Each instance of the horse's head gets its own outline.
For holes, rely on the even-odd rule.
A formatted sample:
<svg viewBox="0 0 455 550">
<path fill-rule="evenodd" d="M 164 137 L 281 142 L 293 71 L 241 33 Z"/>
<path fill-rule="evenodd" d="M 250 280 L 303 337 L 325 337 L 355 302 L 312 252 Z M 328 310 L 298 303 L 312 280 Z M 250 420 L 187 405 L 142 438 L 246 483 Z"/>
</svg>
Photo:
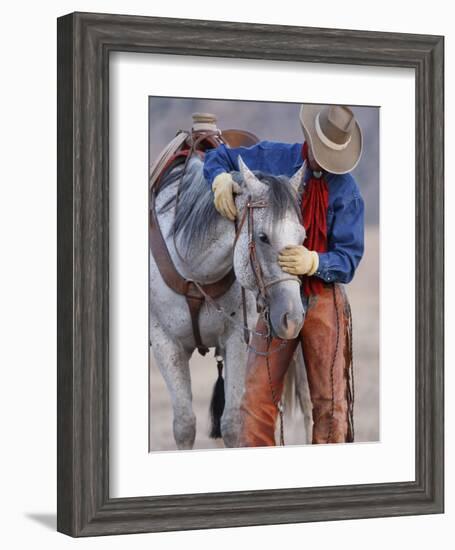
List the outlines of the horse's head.
<svg viewBox="0 0 455 550">
<path fill-rule="evenodd" d="M 257 293 L 259 305 L 269 307 L 270 319 L 274 334 L 283 339 L 292 339 L 297 336 L 303 324 L 304 314 L 300 292 L 300 282 L 298 278 L 283 272 L 277 261 L 279 252 L 285 245 L 301 245 L 305 237 L 305 231 L 301 223 L 298 195 L 298 189 L 302 175 L 302 169 L 290 179 L 283 176 L 274 176 L 251 172 L 239 156 L 240 174 L 232 174 L 242 188 L 242 193 L 236 195 L 236 204 L 239 215 L 239 233 L 234 253 L 234 267 L 237 279 L 242 286 Z"/>
</svg>

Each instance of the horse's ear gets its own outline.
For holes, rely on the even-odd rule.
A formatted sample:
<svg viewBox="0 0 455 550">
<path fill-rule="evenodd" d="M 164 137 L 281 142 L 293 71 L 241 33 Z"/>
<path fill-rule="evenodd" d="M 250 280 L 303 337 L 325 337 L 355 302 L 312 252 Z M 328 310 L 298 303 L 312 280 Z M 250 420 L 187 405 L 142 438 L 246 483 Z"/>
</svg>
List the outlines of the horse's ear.
<svg viewBox="0 0 455 550">
<path fill-rule="evenodd" d="M 289 183 L 292 186 L 296 193 L 300 192 L 299 191 L 302 180 L 304 174 L 306 162 L 304 162 L 294 175 L 290 178 Z"/>
<path fill-rule="evenodd" d="M 239 154 L 238 159 L 239 168 L 242 178 L 249 193 L 253 196 L 258 196 L 262 194 L 267 191 L 267 186 L 258 179 L 250 170 L 244 162 Z"/>
</svg>

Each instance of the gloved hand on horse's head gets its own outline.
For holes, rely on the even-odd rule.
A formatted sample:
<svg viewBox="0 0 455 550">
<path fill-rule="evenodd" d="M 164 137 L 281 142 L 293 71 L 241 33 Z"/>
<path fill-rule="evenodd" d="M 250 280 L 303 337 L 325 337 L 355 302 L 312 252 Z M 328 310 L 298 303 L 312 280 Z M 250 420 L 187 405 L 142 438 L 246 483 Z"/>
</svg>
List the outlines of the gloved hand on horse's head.
<svg viewBox="0 0 455 550">
<path fill-rule="evenodd" d="M 282 270 L 293 275 L 306 275 L 311 276 L 317 271 L 319 264 L 319 257 L 316 251 L 308 250 L 305 246 L 301 245 L 299 246 L 288 246 L 281 250 L 278 258 L 278 262 Z"/>
<path fill-rule="evenodd" d="M 212 185 L 212 189 L 214 193 L 214 205 L 217 211 L 223 216 L 233 221 L 234 221 L 237 215 L 237 211 L 234 199 L 234 194 L 242 192 L 241 188 L 238 183 L 235 182 L 230 174 L 225 172 L 218 175 L 215 178 Z"/>
</svg>

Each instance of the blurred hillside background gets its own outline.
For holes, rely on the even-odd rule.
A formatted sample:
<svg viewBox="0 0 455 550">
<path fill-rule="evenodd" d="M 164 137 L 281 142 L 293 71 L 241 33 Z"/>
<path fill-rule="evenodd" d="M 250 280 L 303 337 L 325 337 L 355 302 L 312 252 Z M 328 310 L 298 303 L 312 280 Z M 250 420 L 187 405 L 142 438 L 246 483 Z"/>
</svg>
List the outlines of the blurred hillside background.
<svg viewBox="0 0 455 550">
<path fill-rule="evenodd" d="M 358 183 L 365 202 L 365 254 L 352 282 L 346 287 L 353 313 L 354 340 L 355 408 L 356 442 L 379 441 L 379 108 L 351 106 L 362 129 L 364 141 L 362 158 L 353 173 Z M 300 104 L 289 103 L 213 100 L 185 98 L 149 97 L 149 123 L 150 165 L 179 129 L 190 130 L 193 112 L 208 112 L 216 115 L 219 129 L 239 128 L 252 132 L 262 139 L 292 143 L 303 141 L 299 118 Z M 218 448 L 221 443 L 208 439 L 209 424 L 208 411 L 211 393 L 216 376 L 216 366 L 212 356 L 204 358 L 195 353 L 190 361 L 193 391 L 194 408 L 198 423 L 195 448 Z M 167 390 L 151 353 L 150 362 L 150 451 L 176 450 L 172 432 L 172 411 Z M 298 412 L 285 418 L 286 444 L 304 444 L 302 416 Z"/>
</svg>

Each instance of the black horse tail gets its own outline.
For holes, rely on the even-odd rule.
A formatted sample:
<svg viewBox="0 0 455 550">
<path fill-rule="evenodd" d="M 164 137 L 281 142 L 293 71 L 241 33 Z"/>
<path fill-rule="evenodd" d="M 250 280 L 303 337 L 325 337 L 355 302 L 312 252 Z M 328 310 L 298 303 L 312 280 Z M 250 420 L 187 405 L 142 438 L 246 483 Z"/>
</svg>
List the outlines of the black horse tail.
<svg viewBox="0 0 455 550">
<path fill-rule="evenodd" d="M 224 380 L 222 375 L 223 365 L 223 361 L 220 356 L 216 355 L 218 373 L 218 377 L 215 383 L 211 400 L 210 406 L 211 428 L 209 437 L 213 439 L 222 438 L 221 429 L 221 419 L 225 405 L 225 395 Z"/>
</svg>

